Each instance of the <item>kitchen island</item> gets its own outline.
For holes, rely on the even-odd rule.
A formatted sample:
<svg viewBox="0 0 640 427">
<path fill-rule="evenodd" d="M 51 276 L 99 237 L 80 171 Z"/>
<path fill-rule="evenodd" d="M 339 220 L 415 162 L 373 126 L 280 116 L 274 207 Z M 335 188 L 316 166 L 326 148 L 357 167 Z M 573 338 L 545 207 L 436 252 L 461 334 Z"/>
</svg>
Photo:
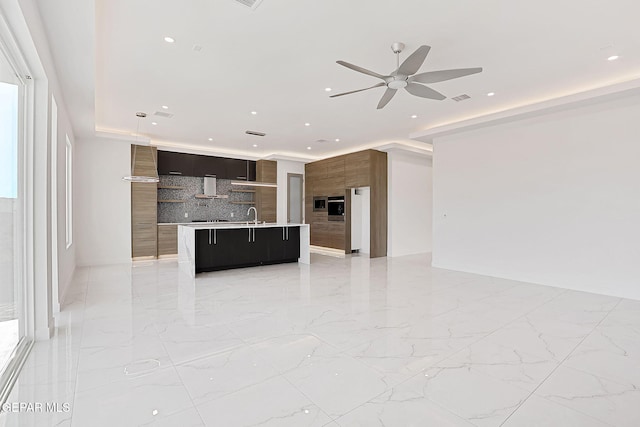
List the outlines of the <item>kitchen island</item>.
<svg viewBox="0 0 640 427">
<path fill-rule="evenodd" d="M 237 224 L 225 223 L 202 223 L 178 225 L 178 255 L 180 268 L 192 277 L 201 272 L 221 270 L 235 268 L 291 262 L 310 263 L 310 249 L 309 224 L 296 224 L 256 223 L 250 222 Z"/>
</svg>

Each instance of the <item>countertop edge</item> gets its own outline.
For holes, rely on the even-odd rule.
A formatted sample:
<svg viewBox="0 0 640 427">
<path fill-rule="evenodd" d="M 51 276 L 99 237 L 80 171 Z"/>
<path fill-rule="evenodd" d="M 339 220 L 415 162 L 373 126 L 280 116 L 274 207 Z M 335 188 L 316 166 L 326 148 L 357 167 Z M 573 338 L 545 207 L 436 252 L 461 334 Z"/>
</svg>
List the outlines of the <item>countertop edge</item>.
<svg viewBox="0 0 640 427">
<path fill-rule="evenodd" d="M 250 228 L 266 228 L 289 227 L 308 227 L 309 224 L 277 223 L 267 223 L 265 224 L 259 223 L 256 225 L 252 223 L 246 224 L 247 223 L 237 224 L 219 223 L 199 224 L 195 224 L 191 223 L 189 224 L 175 224 L 177 225 L 194 229 L 211 229 Z"/>
</svg>

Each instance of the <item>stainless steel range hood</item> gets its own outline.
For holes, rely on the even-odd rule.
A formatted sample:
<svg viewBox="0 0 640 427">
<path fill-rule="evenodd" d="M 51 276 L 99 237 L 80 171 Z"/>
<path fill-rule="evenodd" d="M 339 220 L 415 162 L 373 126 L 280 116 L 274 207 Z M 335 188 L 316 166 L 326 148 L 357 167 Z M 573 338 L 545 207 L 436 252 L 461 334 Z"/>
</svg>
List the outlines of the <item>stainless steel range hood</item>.
<svg viewBox="0 0 640 427">
<path fill-rule="evenodd" d="M 216 177 L 204 177 L 204 195 L 210 197 L 215 197 L 217 194 L 217 181 Z"/>
</svg>

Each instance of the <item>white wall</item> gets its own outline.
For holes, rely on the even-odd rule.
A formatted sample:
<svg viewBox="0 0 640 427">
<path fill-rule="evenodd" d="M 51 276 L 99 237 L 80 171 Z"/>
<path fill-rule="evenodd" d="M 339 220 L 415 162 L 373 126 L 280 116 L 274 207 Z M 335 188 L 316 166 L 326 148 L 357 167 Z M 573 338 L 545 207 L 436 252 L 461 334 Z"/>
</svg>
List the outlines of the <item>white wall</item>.
<svg viewBox="0 0 640 427">
<path fill-rule="evenodd" d="M 56 155 L 57 163 L 57 169 L 56 173 L 57 177 L 57 232 L 58 264 L 58 298 L 61 303 L 72 279 L 76 266 L 76 245 L 74 241 L 68 249 L 66 246 L 66 137 L 68 136 L 75 150 L 75 143 L 74 138 L 69 120 L 65 110 L 59 107 L 58 110 L 57 143 L 57 153 L 51 155 Z M 77 170 L 76 152 L 73 152 L 74 158 L 72 163 L 73 169 L 72 174 L 74 177 Z M 76 234 L 74 231 L 72 234 L 75 241 Z M 71 226 L 75 229 L 75 223 Z M 75 184 L 73 190 L 75 194 Z"/>
<path fill-rule="evenodd" d="M 27 323 L 27 333 L 39 339 L 48 339 L 53 329 L 53 303 L 58 296 L 53 294 L 52 285 L 52 251 L 52 237 L 58 230 L 52 220 L 51 162 L 57 157 L 51 150 L 50 96 L 55 95 L 58 103 L 58 131 L 68 133 L 73 140 L 73 132 L 65 105 L 65 98 L 60 88 L 56 69 L 38 8 L 34 0 L 0 0 L 0 7 L 16 42 L 15 51 L 12 43 L 8 44 L 15 57 L 23 56 L 25 61 L 24 68 L 19 72 L 31 76 L 30 90 L 33 102 L 27 115 L 27 128 L 31 131 L 26 134 L 27 168 L 27 179 L 25 185 L 27 209 L 27 216 L 25 225 L 27 240 L 35 244 L 25 247 L 26 259 L 26 273 L 24 280 L 30 289 L 27 293 L 28 306 L 34 307 L 33 320 Z M 75 256 L 73 248 L 66 249 L 59 257 L 58 273 L 61 279 L 59 290 L 64 290 L 75 269 Z M 59 218 L 65 215 L 63 204 L 57 212 Z M 11 37 L 5 34 L 4 43 L 10 42 Z"/>
<path fill-rule="evenodd" d="M 434 140 L 434 266 L 604 294 L 640 299 L 640 97 L 636 96 L 615 100 L 442 138 Z"/>
<path fill-rule="evenodd" d="M 130 183 L 122 181 L 122 177 L 130 174 L 130 143 L 108 139 L 94 138 L 92 139 L 77 139 L 76 144 L 76 217 L 76 228 L 75 239 L 77 246 L 77 262 L 79 266 L 125 263 L 131 262 L 131 200 Z"/>
<path fill-rule="evenodd" d="M 277 160 L 277 222 L 287 223 L 287 191 L 288 185 L 287 174 L 289 173 L 300 174 L 304 176 L 305 167 L 305 163 L 292 161 Z M 302 206 L 303 223 L 304 221 L 304 193 L 303 196 Z M 303 183 L 303 193 L 304 191 L 304 181 Z"/>
<path fill-rule="evenodd" d="M 431 252 L 432 248 L 432 162 L 430 157 L 402 150 L 388 150 L 388 256 L 393 257 L 414 254 Z"/>
</svg>

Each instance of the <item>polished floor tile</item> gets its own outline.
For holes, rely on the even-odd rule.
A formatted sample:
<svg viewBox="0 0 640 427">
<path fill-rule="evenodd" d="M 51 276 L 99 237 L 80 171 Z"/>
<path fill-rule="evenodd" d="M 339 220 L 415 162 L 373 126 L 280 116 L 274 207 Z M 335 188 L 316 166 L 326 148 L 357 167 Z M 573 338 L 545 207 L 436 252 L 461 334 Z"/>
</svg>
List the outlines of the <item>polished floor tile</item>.
<svg viewBox="0 0 640 427">
<path fill-rule="evenodd" d="M 313 254 L 312 265 L 285 264 L 203 274 L 194 280 L 180 273 L 174 260 L 78 268 L 56 323 L 55 337 L 35 344 L 8 402 L 48 402 L 68 405 L 68 411 L 32 413 L 0 412 L 0 427 L 15 426 L 305 426 L 349 427 L 354 426 L 640 426 L 640 302 L 465 273 L 431 268 L 428 256 L 372 259 L 361 257 L 335 258 Z"/>
<path fill-rule="evenodd" d="M 610 425 L 623 427 L 640 426 L 640 388 L 630 383 L 618 382 L 590 373 L 561 366 L 535 393 L 546 399 L 590 416 Z"/>
</svg>

